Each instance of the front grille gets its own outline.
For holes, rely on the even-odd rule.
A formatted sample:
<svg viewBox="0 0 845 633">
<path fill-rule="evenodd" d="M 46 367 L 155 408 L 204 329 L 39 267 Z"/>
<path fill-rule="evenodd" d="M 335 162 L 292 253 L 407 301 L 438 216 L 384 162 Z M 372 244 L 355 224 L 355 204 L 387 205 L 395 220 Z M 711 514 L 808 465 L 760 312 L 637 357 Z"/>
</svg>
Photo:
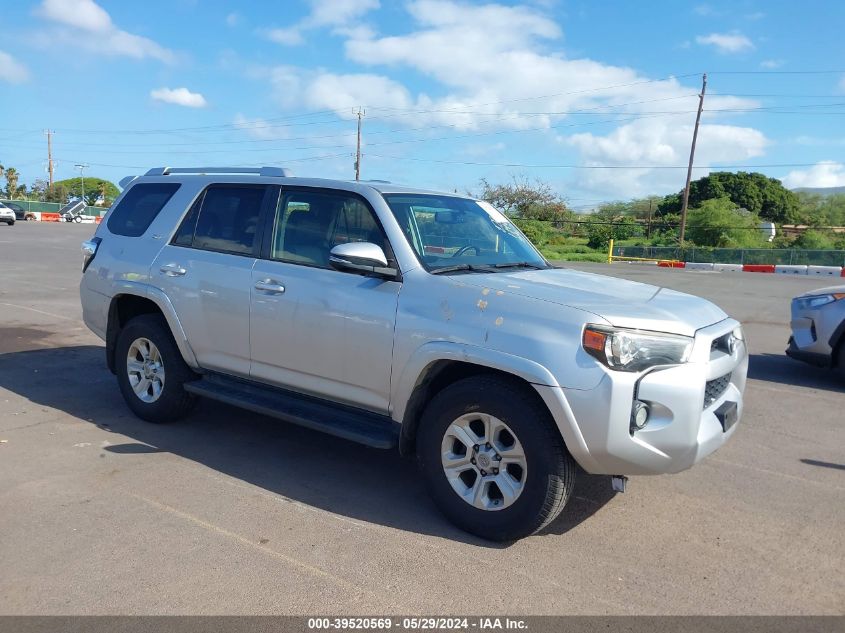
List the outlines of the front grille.
<svg viewBox="0 0 845 633">
<path fill-rule="evenodd" d="M 705 409 L 722 396 L 727 389 L 731 378 L 731 372 L 721 377 L 708 381 L 707 380 L 705 391 L 703 407 Z"/>
</svg>

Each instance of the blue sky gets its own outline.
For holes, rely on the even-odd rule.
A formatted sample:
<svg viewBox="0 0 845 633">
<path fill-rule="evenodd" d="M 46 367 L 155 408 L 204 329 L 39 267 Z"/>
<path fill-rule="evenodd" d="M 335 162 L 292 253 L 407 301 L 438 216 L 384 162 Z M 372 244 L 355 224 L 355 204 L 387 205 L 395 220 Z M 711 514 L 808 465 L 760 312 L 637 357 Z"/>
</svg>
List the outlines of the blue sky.
<svg viewBox="0 0 845 633">
<path fill-rule="evenodd" d="M 236 3 L 219 0 L 181 0 L 133 2 L 73 0 L 5 1 L 0 53 L 0 163 L 18 168 L 25 183 L 46 176 L 46 128 L 53 129 L 57 179 L 74 176 L 74 163 L 90 163 L 86 173 L 115 180 L 155 165 L 286 165 L 299 175 L 352 178 L 356 107 L 365 108 L 362 176 L 445 190 L 476 191 L 481 177 L 496 183 L 523 176 L 545 180 L 579 209 L 602 201 L 678 191 L 682 183 L 702 74 L 708 71 L 708 85 L 694 175 L 704 175 L 711 166 L 752 166 L 793 186 L 845 186 L 845 47 L 840 26 L 845 22 L 845 3 L 741 0 L 704 3 L 607 1 L 461 2 L 450 0 L 314 0 Z"/>
</svg>

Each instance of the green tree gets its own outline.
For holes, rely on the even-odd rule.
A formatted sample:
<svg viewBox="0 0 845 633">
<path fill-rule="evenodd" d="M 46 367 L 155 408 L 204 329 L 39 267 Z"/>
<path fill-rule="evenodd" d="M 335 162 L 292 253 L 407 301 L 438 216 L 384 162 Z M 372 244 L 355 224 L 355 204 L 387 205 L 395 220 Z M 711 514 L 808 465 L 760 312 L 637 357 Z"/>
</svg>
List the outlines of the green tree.
<svg viewBox="0 0 845 633">
<path fill-rule="evenodd" d="M 20 193 L 20 188 L 18 184 L 19 178 L 19 174 L 14 167 L 5 168 L 5 176 L 7 184 L 5 194 L 11 199 L 15 199 Z"/>
<path fill-rule="evenodd" d="M 759 216 L 748 211 L 742 211 L 729 197 L 725 196 L 720 198 L 704 200 L 699 206 L 688 213 L 687 238 L 696 245 L 729 248 L 746 248 L 761 247 L 765 244 L 760 225 Z"/>
<path fill-rule="evenodd" d="M 107 180 L 91 176 L 85 176 L 84 181 L 85 201 L 87 205 L 94 205 L 102 194 L 105 200 L 104 204 L 107 206 L 119 195 L 119 191 L 116 185 Z M 66 190 L 65 202 L 67 201 L 67 197 L 78 198 L 82 197 L 83 179 L 80 177 L 58 181 L 54 183 L 54 189 L 62 187 Z"/>
<path fill-rule="evenodd" d="M 482 190 L 480 197 L 510 217 L 541 221 L 561 221 L 571 218 L 571 213 L 566 206 L 565 201 L 552 189 L 550 185 L 539 180 L 531 181 L 526 177 L 514 177 L 512 183 L 494 185 L 482 178 L 481 183 Z"/>
<path fill-rule="evenodd" d="M 590 248 L 599 249 L 604 249 L 608 248 L 610 239 L 619 240 L 628 239 L 634 235 L 639 228 L 633 217 L 627 217 L 605 218 L 592 216 L 595 222 L 588 224 L 587 233 L 588 240 L 587 244 Z"/>
<path fill-rule="evenodd" d="M 794 248 L 813 250 L 820 250 L 833 249 L 835 246 L 835 239 L 833 234 L 817 230 L 810 229 L 802 233 L 793 243 Z"/>
<path fill-rule="evenodd" d="M 799 196 L 784 187 L 780 181 L 755 172 L 714 172 L 690 184 L 689 208 L 700 207 L 705 201 L 722 198 L 728 198 L 738 207 L 745 209 L 765 220 L 780 223 L 793 223 L 801 219 Z M 677 213 L 681 211 L 683 191 L 665 197 L 658 207 L 658 214 Z"/>
</svg>

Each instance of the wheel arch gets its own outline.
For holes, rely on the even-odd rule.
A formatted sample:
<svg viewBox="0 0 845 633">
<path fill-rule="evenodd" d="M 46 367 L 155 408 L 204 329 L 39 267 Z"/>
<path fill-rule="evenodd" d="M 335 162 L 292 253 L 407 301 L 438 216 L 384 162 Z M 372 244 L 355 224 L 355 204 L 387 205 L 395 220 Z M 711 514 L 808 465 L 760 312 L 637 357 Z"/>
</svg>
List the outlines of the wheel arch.
<svg viewBox="0 0 845 633">
<path fill-rule="evenodd" d="M 113 373 L 117 372 L 114 355 L 118 336 L 121 330 L 132 318 L 145 314 L 162 314 L 167 324 L 186 365 L 194 369 L 198 368 L 196 358 L 189 344 L 183 328 L 170 301 L 164 293 L 157 289 L 140 286 L 128 288 L 113 297 L 109 305 L 106 335 L 106 359 L 108 368 Z"/>
<path fill-rule="evenodd" d="M 535 362 L 499 352 L 474 348 L 469 346 L 438 342 L 425 345 L 417 352 L 402 374 L 394 401 L 401 404 L 394 407 L 393 418 L 401 423 L 399 447 L 402 455 L 414 454 L 417 429 L 424 410 L 430 398 L 447 386 L 467 377 L 482 375 L 495 375 L 523 386 L 552 415 L 547 405 L 533 386 L 535 384 L 558 386 L 557 382 L 550 372 Z"/>
</svg>

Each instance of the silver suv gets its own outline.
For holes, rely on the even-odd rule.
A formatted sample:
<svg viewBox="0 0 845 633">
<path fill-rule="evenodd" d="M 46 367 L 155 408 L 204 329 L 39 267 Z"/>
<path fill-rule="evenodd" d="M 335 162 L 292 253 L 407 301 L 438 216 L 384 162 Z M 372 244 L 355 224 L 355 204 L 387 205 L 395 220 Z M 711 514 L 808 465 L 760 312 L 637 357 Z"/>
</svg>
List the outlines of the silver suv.
<svg viewBox="0 0 845 633">
<path fill-rule="evenodd" d="M 121 181 L 124 190 L 90 240 L 85 243 L 81 298 L 86 325 L 106 342 L 106 360 L 131 411 L 149 422 L 168 422 L 185 416 L 200 395 L 369 445 L 415 455 L 432 497 L 444 514 L 461 528 L 488 539 L 511 540 L 539 531 L 560 513 L 572 492 L 576 471 L 610 475 L 621 488 L 627 475 L 671 473 L 686 469 L 728 441 L 741 414 L 748 356 L 740 324 L 708 301 L 662 288 L 550 266 L 518 229 L 489 203 L 456 195 L 416 190 L 385 183 L 294 178 L 284 169 L 159 169 Z"/>
</svg>

